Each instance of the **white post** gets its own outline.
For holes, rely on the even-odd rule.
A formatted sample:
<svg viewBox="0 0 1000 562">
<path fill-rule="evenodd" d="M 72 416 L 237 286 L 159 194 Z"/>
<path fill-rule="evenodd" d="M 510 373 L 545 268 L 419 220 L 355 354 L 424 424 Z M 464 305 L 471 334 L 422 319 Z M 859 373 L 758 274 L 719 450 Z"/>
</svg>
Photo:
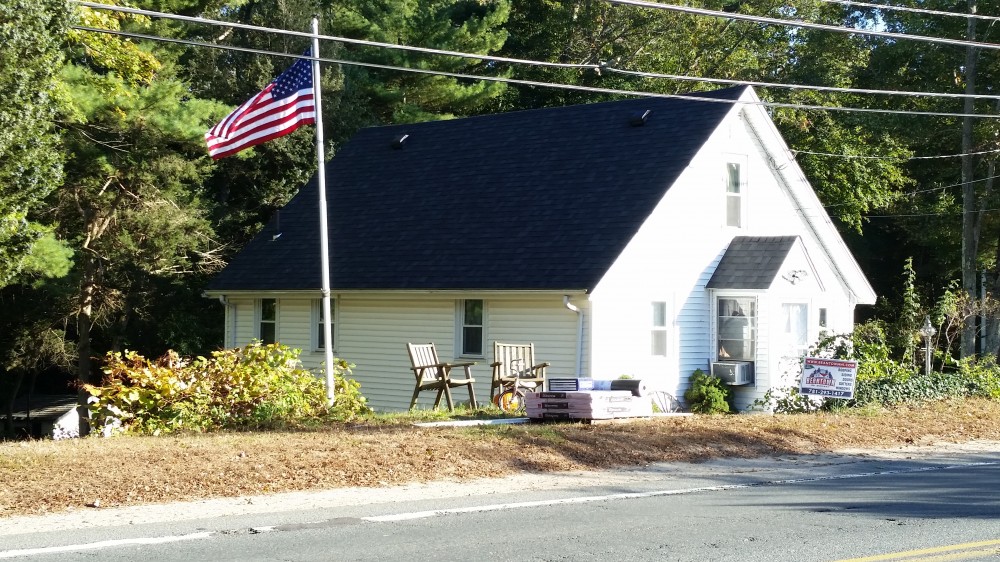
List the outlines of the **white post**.
<svg viewBox="0 0 1000 562">
<path fill-rule="evenodd" d="M 326 390 L 330 405 L 335 403 L 334 388 L 334 366 L 333 362 L 331 321 L 329 244 L 325 176 L 325 161 L 321 105 L 320 72 L 319 23 L 317 15 L 312 18 L 312 70 L 315 110 L 316 147 L 317 153 L 317 177 L 319 201 L 321 267 L 321 307 L 323 319 L 323 336 L 325 360 Z"/>
</svg>

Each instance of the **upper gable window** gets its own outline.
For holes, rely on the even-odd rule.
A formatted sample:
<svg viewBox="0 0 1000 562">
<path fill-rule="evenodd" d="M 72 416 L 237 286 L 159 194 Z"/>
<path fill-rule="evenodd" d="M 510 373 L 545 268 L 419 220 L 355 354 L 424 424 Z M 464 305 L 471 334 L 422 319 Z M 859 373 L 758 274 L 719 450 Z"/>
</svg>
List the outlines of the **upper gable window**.
<svg viewBox="0 0 1000 562">
<path fill-rule="evenodd" d="M 651 355 L 663 357 L 667 355 L 667 308 L 665 302 L 652 302 L 652 309 L 651 346 Z"/>
<path fill-rule="evenodd" d="M 726 192 L 725 196 L 726 202 L 726 226 L 740 228 L 744 226 L 744 207 L 746 166 L 743 162 L 730 160 L 726 164 Z"/>
</svg>

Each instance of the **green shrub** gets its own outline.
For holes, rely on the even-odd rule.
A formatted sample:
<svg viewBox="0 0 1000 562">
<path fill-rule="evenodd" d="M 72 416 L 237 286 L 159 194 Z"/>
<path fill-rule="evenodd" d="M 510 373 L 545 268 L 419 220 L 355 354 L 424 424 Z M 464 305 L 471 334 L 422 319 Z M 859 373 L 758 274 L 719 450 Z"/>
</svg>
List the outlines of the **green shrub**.
<svg viewBox="0 0 1000 562">
<path fill-rule="evenodd" d="M 906 380 L 914 373 L 912 367 L 893 358 L 891 349 L 887 341 L 886 330 L 883 322 L 876 320 L 857 325 L 851 333 L 832 335 L 823 338 L 812 351 L 811 355 L 858 361 L 857 380 L 874 379 Z"/>
<path fill-rule="evenodd" d="M 959 361 L 959 371 L 965 383 L 969 395 L 993 399 L 1000 399 L 1000 368 L 994 355 L 987 355 L 980 357 L 969 357 Z"/>
<path fill-rule="evenodd" d="M 799 387 L 786 387 L 782 388 L 771 388 L 766 391 L 763 397 L 755 400 L 752 405 L 753 409 L 769 411 L 780 414 L 801 413 L 807 413 L 820 410 L 823 405 L 823 400 L 799 393 Z"/>
<path fill-rule="evenodd" d="M 690 388 L 685 391 L 684 397 L 690 411 L 694 413 L 712 414 L 730 412 L 730 406 L 728 401 L 730 390 L 719 377 L 712 376 L 705 373 L 700 369 L 695 369 L 690 378 Z"/>
<path fill-rule="evenodd" d="M 245 347 L 214 352 L 210 358 L 183 359 L 172 351 L 153 362 L 134 352 L 108 353 L 104 369 L 105 377 L 102 386 L 85 386 L 91 395 L 91 417 L 95 428 L 105 434 L 119 433 L 161 434 L 179 430 L 204 431 L 218 429 L 266 429 L 303 421 L 329 418 L 346 419 L 368 411 L 358 383 L 344 376 L 350 373 L 350 365 L 337 358 L 334 371 L 335 405 L 331 409 L 327 401 L 324 381 L 303 367 L 298 359 L 300 351 L 281 345 L 255 342 Z"/>
<path fill-rule="evenodd" d="M 933 401 L 965 396 L 968 394 L 967 386 L 962 374 L 957 371 L 946 371 L 948 372 L 914 373 L 903 379 L 895 378 L 859 379 L 856 384 L 855 395 L 853 399 L 847 402 L 847 406 L 860 406 L 873 405 L 892 406 L 902 404 L 918 404 L 922 402 Z"/>
</svg>

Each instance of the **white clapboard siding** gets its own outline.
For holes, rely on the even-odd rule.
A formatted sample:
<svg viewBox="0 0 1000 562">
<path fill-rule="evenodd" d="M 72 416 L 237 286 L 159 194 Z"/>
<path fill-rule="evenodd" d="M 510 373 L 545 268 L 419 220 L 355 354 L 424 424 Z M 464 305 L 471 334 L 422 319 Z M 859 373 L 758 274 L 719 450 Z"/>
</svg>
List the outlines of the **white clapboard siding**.
<svg viewBox="0 0 1000 562">
<path fill-rule="evenodd" d="M 307 298 L 279 298 L 277 302 L 278 318 L 277 341 L 294 349 L 299 349 L 304 353 L 312 349 L 312 300 Z"/>
<path fill-rule="evenodd" d="M 241 347 L 250 343 L 255 336 L 255 330 L 254 326 L 255 318 L 255 300 L 248 298 L 231 298 L 229 302 L 230 315 L 235 332 L 232 338 L 227 338 L 227 342 L 236 347 Z"/>
<path fill-rule="evenodd" d="M 406 343 L 435 343 L 441 361 L 476 361 L 473 371 L 477 400 L 484 402 L 489 398 L 493 341 L 535 344 L 537 360 L 550 362 L 549 376 L 572 376 L 576 367 L 577 316 L 563 305 L 562 294 L 519 297 L 481 293 L 462 295 L 405 295 L 373 292 L 338 295 L 337 344 L 335 355 L 355 365 L 351 376 L 360 383 L 362 393 L 376 410 L 399 410 L 407 408 L 414 386 L 414 378 L 405 346 Z M 486 308 L 484 356 L 476 357 L 454 357 L 460 330 L 458 324 L 458 304 L 462 298 L 484 299 Z M 322 352 L 303 352 L 303 363 L 317 370 L 323 361 Z M 418 407 L 429 407 L 433 401 L 434 393 L 426 392 L 419 397 Z M 289 301 L 293 309 L 290 315 L 296 317 L 309 308 Z M 455 393 L 456 401 L 468 401 L 467 391 L 459 388 Z M 309 337 L 305 332 L 298 333 L 297 337 Z"/>
<path fill-rule="evenodd" d="M 415 380 L 406 350 L 406 343 L 434 343 L 441 361 L 454 361 L 456 310 L 456 299 L 431 296 L 414 296 L 406 298 L 351 294 L 339 296 L 339 317 L 337 356 L 355 365 L 352 377 L 360 383 L 362 394 L 367 397 L 371 406 L 378 410 L 403 410 L 408 406 Z M 433 393 L 424 393 L 418 404 L 429 405 L 433 400 Z M 457 400 L 467 400 L 467 394 L 462 390 L 455 394 Z"/>
<path fill-rule="evenodd" d="M 515 298 L 497 298 L 488 300 L 487 365 L 493 361 L 493 342 L 512 343 L 535 343 L 535 361 L 551 363 L 546 373 L 548 377 L 572 377 L 576 375 L 578 356 L 578 320 L 577 313 L 565 307 L 561 294 Z M 586 330 L 583 335 L 583 357 L 582 372 L 587 372 L 588 352 Z M 582 309 L 586 319 L 589 304 L 583 297 L 569 301 Z M 492 372 L 486 372 L 485 376 L 490 377 Z"/>
</svg>

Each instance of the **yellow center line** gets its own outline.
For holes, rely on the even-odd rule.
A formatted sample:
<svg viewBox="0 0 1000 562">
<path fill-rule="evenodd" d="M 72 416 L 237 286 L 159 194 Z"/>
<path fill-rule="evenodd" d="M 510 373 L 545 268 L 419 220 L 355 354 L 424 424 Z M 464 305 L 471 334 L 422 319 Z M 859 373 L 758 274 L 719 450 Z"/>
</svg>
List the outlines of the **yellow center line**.
<svg viewBox="0 0 1000 562">
<path fill-rule="evenodd" d="M 986 548 L 988 549 L 968 550 L 945 555 L 926 557 L 922 557 L 915 559 L 924 562 L 944 562 L 958 560 L 962 560 L 974 558 L 981 558 L 985 556 L 992 555 L 1000 553 L 1000 549 L 996 548 Z"/>
<path fill-rule="evenodd" d="M 836 562 L 871 562 L 893 560 L 899 560 L 945 553 L 987 546 L 1000 546 L 1000 539 L 994 540 L 973 542 L 915 550 L 842 560 Z M 920 558 L 920 560 L 935 561 L 957 560 L 966 557 L 967 553 L 963 552 L 931 558 Z M 996 548 L 973 551 L 977 554 L 998 552 Z"/>
</svg>

